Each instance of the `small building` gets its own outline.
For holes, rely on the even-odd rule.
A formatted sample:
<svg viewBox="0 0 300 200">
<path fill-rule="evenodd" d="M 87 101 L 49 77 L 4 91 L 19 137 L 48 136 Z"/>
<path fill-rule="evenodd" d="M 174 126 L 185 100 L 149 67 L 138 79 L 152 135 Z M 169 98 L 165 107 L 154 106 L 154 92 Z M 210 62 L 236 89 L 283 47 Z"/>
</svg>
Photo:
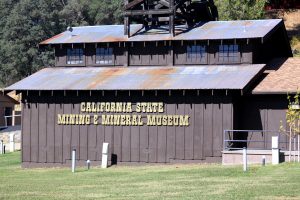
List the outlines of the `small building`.
<svg viewBox="0 0 300 200">
<path fill-rule="evenodd" d="M 285 120 L 285 111 L 287 107 L 286 93 L 288 88 L 295 93 L 297 89 L 287 80 L 277 82 L 276 76 L 289 77 L 285 72 L 291 65 L 296 71 L 300 71 L 299 61 L 291 58 L 284 61 L 274 61 L 274 59 L 291 57 L 292 55 L 283 21 L 279 19 L 269 20 L 220 21 L 199 22 L 189 27 L 181 24 L 172 26 L 172 16 L 169 16 L 170 24 L 150 27 L 140 24 L 129 25 L 125 16 L 125 35 L 123 25 L 111 25 L 80 27 L 74 27 L 41 43 L 41 47 L 45 45 L 51 45 L 55 51 L 55 67 L 46 68 L 6 88 L 6 92 L 14 90 L 22 94 L 22 162 L 24 167 L 69 165 L 71 158 L 71 150 L 76 149 L 78 162 L 84 163 L 87 159 L 97 164 L 101 160 L 102 142 L 109 142 L 109 159 L 110 163 L 162 163 L 185 162 L 220 162 L 224 143 L 224 130 L 278 130 L 280 120 Z M 138 15 L 137 11 L 127 11 L 126 13 Z M 148 11 L 155 15 L 162 11 Z M 261 145 L 269 145 L 267 138 Z M 281 147 L 286 149 L 286 143 Z M 293 67 L 292 62 L 298 63 Z"/>
<path fill-rule="evenodd" d="M 12 125 L 14 122 L 13 115 L 15 108 L 15 106 L 20 104 L 19 102 L 9 96 L 4 94 L 0 94 L 0 129 L 8 126 L 12 126 Z"/>
<path fill-rule="evenodd" d="M 21 103 L 8 95 L 2 94 L 0 94 L 0 139 L 6 147 L 6 151 L 9 151 L 9 140 L 10 134 L 14 133 L 14 136 L 16 144 L 15 148 L 16 150 L 20 149 L 21 141 L 21 128 L 20 126 L 21 122 L 20 111 L 15 110 L 20 104 Z"/>
</svg>

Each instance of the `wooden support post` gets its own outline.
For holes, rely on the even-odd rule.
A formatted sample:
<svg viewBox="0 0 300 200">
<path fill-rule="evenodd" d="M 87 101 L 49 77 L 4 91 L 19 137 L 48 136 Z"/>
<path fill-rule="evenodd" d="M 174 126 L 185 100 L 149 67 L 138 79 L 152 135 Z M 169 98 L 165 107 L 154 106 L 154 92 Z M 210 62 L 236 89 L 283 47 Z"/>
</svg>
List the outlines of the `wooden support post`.
<svg viewBox="0 0 300 200">
<path fill-rule="evenodd" d="M 127 35 L 127 37 L 130 37 L 130 26 L 129 17 L 125 16 L 127 17 L 124 17 L 124 35 Z"/>
<path fill-rule="evenodd" d="M 124 35 L 128 35 L 126 36 L 130 37 L 130 25 L 129 18 L 130 17 L 126 16 L 124 18 Z M 124 0 L 124 7 L 125 5 L 124 10 L 128 4 L 128 0 Z"/>
<path fill-rule="evenodd" d="M 174 15 L 172 15 L 170 16 L 169 27 L 169 32 L 172 36 L 176 35 L 173 33 L 175 32 L 174 29 Z"/>
<path fill-rule="evenodd" d="M 175 36 L 174 24 L 174 20 L 175 16 L 174 18 L 175 13 L 174 8 L 174 0 L 170 0 L 170 8 L 172 11 L 172 12 L 169 17 L 169 33 L 173 36 Z"/>
<path fill-rule="evenodd" d="M 170 45 L 168 46 L 169 50 L 169 54 L 170 56 L 168 62 L 168 66 L 174 66 L 174 50 L 173 45 Z"/>
<path fill-rule="evenodd" d="M 125 42 L 124 41 L 124 57 L 125 55 L 124 65 L 122 66 L 127 67 L 129 66 L 129 47 L 130 49 L 129 44 L 127 46 Z"/>
</svg>

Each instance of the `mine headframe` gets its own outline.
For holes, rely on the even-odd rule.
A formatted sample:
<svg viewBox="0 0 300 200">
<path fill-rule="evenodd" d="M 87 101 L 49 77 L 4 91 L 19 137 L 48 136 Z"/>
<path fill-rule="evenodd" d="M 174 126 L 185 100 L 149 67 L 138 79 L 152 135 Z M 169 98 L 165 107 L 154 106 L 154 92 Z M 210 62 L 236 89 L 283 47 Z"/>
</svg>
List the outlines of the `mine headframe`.
<svg viewBox="0 0 300 200">
<path fill-rule="evenodd" d="M 175 25 L 184 24 L 188 26 L 188 27 L 192 27 L 200 22 L 213 21 L 218 20 L 218 11 L 215 5 L 213 0 L 124 0 L 124 29 L 125 35 L 130 36 L 130 23 L 133 22 L 142 23 L 146 30 L 155 27 L 163 25 L 169 25 L 169 30 L 170 34 L 175 35 Z"/>
</svg>

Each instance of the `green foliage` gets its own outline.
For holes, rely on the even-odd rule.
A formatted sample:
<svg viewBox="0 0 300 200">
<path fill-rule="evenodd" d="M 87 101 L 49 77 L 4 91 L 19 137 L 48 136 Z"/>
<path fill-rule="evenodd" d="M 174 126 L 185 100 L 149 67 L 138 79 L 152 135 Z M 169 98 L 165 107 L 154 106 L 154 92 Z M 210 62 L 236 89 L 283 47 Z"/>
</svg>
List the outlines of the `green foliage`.
<svg viewBox="0 0 300 200">
<path fill-rule="evenodd" d="M 95 0 L 86 0 L 91 3 L 89 3 L 89 10 L 88 14 L 89 18 L 89 24 L 118 24 L 122 23 L 123 19 L 122 14 L 122 9 L 123 1 L 117 0 L 112 0 L 108 1 L 104 4 L 103 1 Z"/>
<path fill-rule="evenodd" d="M 264 10 L 265 5 L 267 2 L 267 0 L 217 0 L 215 1 L 217 8 L 218 6 L 219 16 L 220 20 L 242 20 L 259 19 L 263 18 L 265 13 Z"/>
<path fill-rule="evenodd" d="M 54 56 L 53 51 L 48 48 L 39 49 L 38 44 L 42 41 L 65 30 L 69 26 L 93 25 L 98 24 L 113 24 L 121 22 L 121 1 L 117 0 L 108 1 L 90 0 L 1 0 L 0 5 L 0 87 L 6 86 L 19 80 L 35 72 L 43 67 L 53 66 Z"/>
<path fill-rule="evenodd" d="M 283 134 L 284 133 L 290 137 L 292 137 L 296 135 L 296 134 L 300 134 L 300 111 L 299 109 L 295 109 L 295 106 L 298 106 L 300 103 L 300 92 L 298 92 L 293 96 L 292 96 L 288 94 L 287 98 L 289 103 L 288 108 L 288 109 L 286 112 L 286 123 L 288 126 L 290 130 L 288 132 L 284 127 L 283 123 L 281 120 L 280 130 Z"/>
<path fill-rule="evenodd" d="M 47 1 L 49 0 L 38 0 L 34 1 L 28 0 L 22 0 L 13 7 L 6 22 L 1 40 L 1 50 L 3 53 L 1 59 L 1 72 L 2 83 L 9 84 L 36 71 L 42 66 L 52 65 L 53 59 L 52 53 L 47 51 L 40 51 L 37 47 L 38 43 L 44 39 L 54 34 L 58 33 L 61 29 L 60 23 L 58 20 L 58 10 L 63 8 L 59 0 Z"/>
<path fill-rule="evenodd" d="M 299 134 L 300 134 L 299 126 L 300 124 L 300 111 L 299 109 L 295 109 L 294 106 L 299 106 L 299 92 L 297 92 L 297 94 L 292 98 L 289 94 L 288 97 L 289 104 L 288 109 L 286 115 L 287 122 L 290 127 L 290 129 L 294 135 Z"/>
</svg>

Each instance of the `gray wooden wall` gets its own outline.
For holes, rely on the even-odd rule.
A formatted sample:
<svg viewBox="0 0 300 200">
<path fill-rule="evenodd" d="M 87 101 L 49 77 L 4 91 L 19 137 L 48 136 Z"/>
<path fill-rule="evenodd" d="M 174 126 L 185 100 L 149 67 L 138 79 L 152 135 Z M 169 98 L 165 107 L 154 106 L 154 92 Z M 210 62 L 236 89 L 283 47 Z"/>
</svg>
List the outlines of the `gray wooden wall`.
<svg viewBox="0 0 300 200">
<path fill-rule="evenodd" d="M 240 62 L 236 63 L 223 63 L 218 60 L 218 47 L 221 43 L 221 41 L 210 41 L 209 43 L 206 41 L 177 41 L 173 42 L 167 41 L 161 41 L 157 42 L 141 42 L 119 43 L 118 42 L 110 43 L 97 44 L 97 46 L 112 47 L 114 55 L 112 66 L 162 66 L 185 65 L 200 65 L 231 64 L 253 64 L 253 52 L 252 43 L 247 44 L 246 41 L 238 41 L 239 49 Z M 207 49 L 207 57 L 205 62 L 201 61 L 189 62 L 187 58 L 187 46 L 195 44 L 200 45 L 205 45 Z M 76 45 L 74 43 L 73 48 L 81 47 L 80 48 L 85 47 L 83 64 L 77 65 L 75 66 L 106 66 L 104 65 L 95 64 L 95 52 L 96 44 Z M 68 48 L 72 48 L 72 45 L 65 45 L 55 47 L 56 62 L 56 66 L 67 66 L 66 53 Z M 222 44 L 234 44 L 233 39 L 228 41 L 223 41 Z"/>
<path fill-rule="evenodd" d="M 253 95 L 251 96 L 245 96 L 239 103 L 239 113 L 236 112 L 239 120 L 237 121 L 239 130 L 267 130 L 272 132 L 263 134 L 261 133 L 256 133 L 252 134 L 250 131 L 247 136 L 248 140 L 257 141 L 263 141 L 256 143 L 250 143 L 249 148 L 271 149 L 271 142 L 272 136 L 277 136 L 279 133 L 281 143 L 279 148 L 286 151 L 287 147 L 288 137 L 280 131 L 281 121 L 284 128 L 287 129 L 286 118 L 286 111 L 288 107 L 287 95 Z"/>
<path fill-rule="evenodd" d="M 159 91 L 156 97 L 154 91 L 146 91 L 142 97 L 142 92 L 135 92 L 131 91 L 130 96 L 128 92 L 118 92 L 117 97 L 114 92 L 105 92 L 103 97 L 101 91 L 93 92 L 90 97 L 89 92 L 79 92 L 79 96 L 74 92 L 66 92 L 66 96 L 61 92 L 54 92 L 53 97 L 50 92 L 42 92 L 40 97 L 37 92 L 29 91 L 29 95 L 23 94 L 22 141 L 22 159 L 23 163 L 45 163 L 52 164 L 59 163 L 63 164 L 67 162 L 71 159 L 71 150 L 76 148 L 78 155 L 78 159 L 82 161 L 88 160 L 95 161 L 101 161 L 102 142 L 107 142 L 111 145 L 109 151 L 114 161 L 121 162 L 164 163 L 185 161 L 189 162 L 211 158 L 220 158 L 223 142 L 223 129 L 233 129 L 233 109 L 232 100 L 230 95 L 226 96 L 225 93 L 212 95 L 211 92 L 203 92 L 198 96 L 196 91 L 187 91 L 184 96 L 182 91 L 172 92 L 170 97 L 168 91 Z M 80 103 L 89 101 L 93 102 L 109 102 L 113 101 L 120 102 L 165 102 L 165 114 L 190 115 L 190 126 L 186 127 L 146 126 L 136 127 L 138 126 L 123 126 L 82 125 L 84 126 L 57 125 L 57 114 L 80 113 Z"/>
</svg>

